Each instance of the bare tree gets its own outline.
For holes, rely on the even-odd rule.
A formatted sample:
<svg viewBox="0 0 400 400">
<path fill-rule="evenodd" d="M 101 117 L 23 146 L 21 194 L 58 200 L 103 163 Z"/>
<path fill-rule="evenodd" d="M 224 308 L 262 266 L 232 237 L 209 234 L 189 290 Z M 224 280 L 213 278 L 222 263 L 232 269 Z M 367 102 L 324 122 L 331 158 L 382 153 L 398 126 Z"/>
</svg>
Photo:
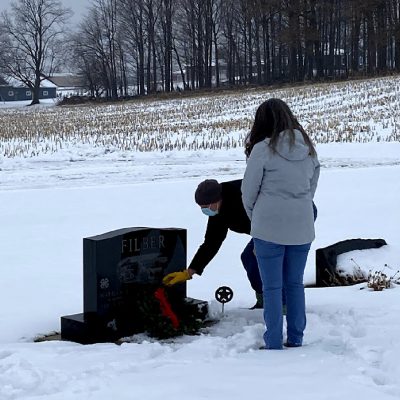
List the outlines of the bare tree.
<svg viewBox="0 0 400 400">
<path fill-rule="evenodd" d="M 107 98 L 117 99 L 119 95 L 127 95 L 127 77 L 125 51 L 121 33 L 121 28 L 119 18 L 120 8 L 120 0 L 92 0 L 92 4 L 85 19 L 79 26 L 77 34 L 73 36 L 73 45 L 75 54 L 77 57 L 77 66 L 79 70 L 87 79 L 91 92 L 96 95 L 104 92 Z"/>
<path fill-rule="evenodd" d="M 1 43 L 4 56 L 0 62 L 0 67 L 4 74 L 14 77 L 32 90 L 33 95 L 31 104 L 39 104 L 39 97 L 40 83 L 53 73 L 60 58 L 60 53 L 63 48 L 61 41 L 65 32 L 66 23 L 72 14 L 71 10 L 63 7 L 61 1 L 57 0 L 17 0 L 11 4 L 11 13 L 6 12 L 2 13 L 1 30 Z"/>
<path fill-rule="evenodd" d="M 101 57 L 98 56 L 101 54 L 97 48 L 93 44 L 93 36 L 84 36 L 88 32 L 80 30 L 77 34 L 72 35 L 70 43 L 70 59 L 73 60 L 73 64 L 74 70 L 78 72 L 82 77 L 85 85 L 89 90 L 91 97 L 96 98 L 100 96 L 107 91 L 109 84 L 107 74 L 107 70 L 103 61 L 105 58 L 103 53 Z"/>
<path fill-rule="evenodd" d="M 162 0 L 160 10 L 163 41 L 163 48 L 164 74 L 165 78 L 164 85 L 164 89 L 167 93 L 173 90 L 172 72 L 172 59 L 173 41 L 172 43 L 173 35 L 172 31 L 173 29 L 173 17 L 176 1 L 177 0 Z"/>
<path fill-rule="evenodd" d="M 161 88 L 166 92 L 175 89 L 174 79 L 181 80 L 185 89 L 192 89 L 224 84 L 270 84 L 279 82 L 344 78 L 353 75 L 383 73 L 400 69 L 400 0 L 91 0 L 93 6 L 75 41 L 84 70 L 92 70 L 91 79 L 93 89 L 101 81 L 110 97 L 115 97 L 117 82 L 124 82 L 126 88 L 126 75 L 136 79 L 138 93 L 143 95 Z M 180 77 L 174 72 L 180 70 Z"/>
</svg>

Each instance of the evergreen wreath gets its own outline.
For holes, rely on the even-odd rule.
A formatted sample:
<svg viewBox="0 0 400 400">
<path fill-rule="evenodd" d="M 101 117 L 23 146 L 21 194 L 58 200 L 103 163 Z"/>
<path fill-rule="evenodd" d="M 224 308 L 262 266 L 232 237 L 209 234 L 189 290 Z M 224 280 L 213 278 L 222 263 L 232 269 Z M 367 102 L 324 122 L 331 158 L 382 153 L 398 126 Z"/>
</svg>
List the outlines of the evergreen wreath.
<svg viewBox="0 0 400 400">
<path fill-rule="evenodd" d="M 183 335 L 196 335 L 204 325 L 203 321 L 199 317 L 199 313 L 191 306 L 186 303 L 184 298 L 173 296 L 173 289 L 148 285 L 142 285 L 136 292 L 133 301 L 138 312 L 135 316 L 136 321 L 139 319 L 144 331 L 150 336 L 159 339 L 165 339 Z"/>
</svg>

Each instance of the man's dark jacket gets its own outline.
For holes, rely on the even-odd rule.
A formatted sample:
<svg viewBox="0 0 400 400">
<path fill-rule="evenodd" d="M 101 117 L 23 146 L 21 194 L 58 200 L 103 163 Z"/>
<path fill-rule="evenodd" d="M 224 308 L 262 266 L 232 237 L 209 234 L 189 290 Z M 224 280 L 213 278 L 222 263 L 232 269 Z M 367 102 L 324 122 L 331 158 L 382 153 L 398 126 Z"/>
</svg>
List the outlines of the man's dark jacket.
<svg viewBox="0 0 400 400">
<path fill-rule="evenodd" d="M 229 229 L 235 232 L 240 233 L 250 234 L 250 221 L 245 211 L 242 203 L 241 190 L 242 180 L 222 182 L 222 202 L 217 216 L 209 217 L 204 241 L 198 250 L 188 268 L 195 270 L 197 274 L 201 275 L 204 269 L 217 253 L 227 235 Z"/>
</svg>

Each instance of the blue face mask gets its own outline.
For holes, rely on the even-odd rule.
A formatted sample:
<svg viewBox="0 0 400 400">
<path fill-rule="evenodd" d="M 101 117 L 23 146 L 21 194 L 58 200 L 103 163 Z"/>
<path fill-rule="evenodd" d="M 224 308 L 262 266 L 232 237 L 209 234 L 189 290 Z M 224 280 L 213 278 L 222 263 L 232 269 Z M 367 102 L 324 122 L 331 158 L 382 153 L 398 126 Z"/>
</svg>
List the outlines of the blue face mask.
<svg viewBox="0 0 400 400">
<path fill-rule="evenodd" d="M 205 215 L 210 217 L 215 216 L 218 214 L 218 210 L 213 210 L 208 207 L 206 208 L 201 208 L 201 210 Z"/>
</svg>

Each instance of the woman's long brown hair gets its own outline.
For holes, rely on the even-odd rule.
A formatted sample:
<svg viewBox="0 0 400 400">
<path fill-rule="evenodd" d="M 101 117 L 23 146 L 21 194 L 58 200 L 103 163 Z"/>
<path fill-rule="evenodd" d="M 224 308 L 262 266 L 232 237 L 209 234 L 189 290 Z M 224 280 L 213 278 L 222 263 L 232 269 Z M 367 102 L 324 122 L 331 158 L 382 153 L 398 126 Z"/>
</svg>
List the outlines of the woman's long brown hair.
<svg viewBox="0 0 400 400">
<path fill-rule="evenodd" d="M 250 132 L 246 137 L 245 142 L 245 153 L 248 158 L 255 144 L 267 138 L 270 138 L 269 145 L 272 149 L 275 152 L 280 132 L 284 131 L 288 131 L 290 138 L 290 143 L 294 145 L 295 137 L 294 129 L 299 130 L 302 134 L 305 142 L 309 148 L 311 156 L 315 156 L 316 152 L 315 148 L 311 140 L 288 106 L 284 101 L 276 98 L 271 98 L 260 105 L 257 109 L 254 122 Z"/>
</svg>

